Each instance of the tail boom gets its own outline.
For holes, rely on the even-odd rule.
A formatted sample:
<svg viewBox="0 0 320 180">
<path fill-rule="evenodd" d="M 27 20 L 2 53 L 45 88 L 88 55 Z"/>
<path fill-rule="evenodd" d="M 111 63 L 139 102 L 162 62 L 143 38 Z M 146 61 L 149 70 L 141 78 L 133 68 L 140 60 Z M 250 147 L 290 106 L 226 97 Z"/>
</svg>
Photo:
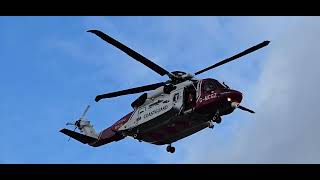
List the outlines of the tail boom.
<svg viewBox="0 0 320 180">
<path fill-rule="evenodd" d="M 94 142 L 89 144 L 90 145 L 94 147 L 96 147 L 104 145 L 112 142 L 121 140 L 125 138 L 126 137 L 122 135 L 118 132 L 114 132 L 116 131 L 112 130 L 112 127 L 110 127 L 102 131 L 99 135 L 99 136 L 98 140 Z"/>
<path fill-rule="evenodd" d="M 60 130 L 60 132 L 80 142 L 84 144 L 87 144 L 93 147 L 98 147 L 112 142 L 121 140 L 125 138 L 125 136 L 124 136 L 119 133 L 112 130 L 112 127 L 110 127 L 104 130 L 105 131 L 100 132 L 98 138 L 91 137 L 87 135 L 82 134 L 68 129 L 64 129 Z"/>
</svg>

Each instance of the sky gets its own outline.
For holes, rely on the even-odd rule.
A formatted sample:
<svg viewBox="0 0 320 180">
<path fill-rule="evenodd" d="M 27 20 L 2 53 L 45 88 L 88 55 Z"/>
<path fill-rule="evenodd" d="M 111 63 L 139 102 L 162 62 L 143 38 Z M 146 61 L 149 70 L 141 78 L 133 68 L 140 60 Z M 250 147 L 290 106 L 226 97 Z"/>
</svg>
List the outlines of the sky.
<svg viewBox="0 0 320 180">
<path fill-rule="evenodd" d="M 0 133 L 0 163 L 10 164 L 14 163 L 23 164 L 114 164 L 221 163 L 320 163 L 319 118 L 320 112 L 317 107 L 320 101 L 319 88 L 320 67 L 318 41 L 320 34 L 320 17 L 248 17 L 244 16 L 240 17 L 175 17 L 160 16 L 154 17 L 125 17 L 64 16 L 54 17 L 16 17 L 0 17 L 0 57 L 1 61 L 0 72 L 0 79 L 2 83 L 0 90 L 0 121 L 2 125 Z M 190 72 L 195 72 L 265 40 L 271 40 L 269 46 L 228 64 L 202 74 L 196 78 L 214 78 L 225 82 L 232 88 L 244 93 L 242 105 L 254 110 L 256 115 L 237 110 L 228 116 L 224 116 L 222 122 L 213 129 L 206 129 L 173 144 L 176 148 L 176 152 L 172 154 L 166 152 L 166 146 L 159 146 L 137 141 L 130 138 L 95 148 L 82 144 L 63 135 L 59 130 L 66 127 L 65 124 L 78 119 L 87 105 L 92 105 L 86 117 L 92 122 L 97 131 L 103 130 L 132 110 L 130 104 L 139 95 L 131 95 L 95 102 L 94 97 L 99 94 L 164 81 L 167 77 L 162 77 L 87 31 L 91 29 L 98 29 L 115 38 L 170 71 L 179 70 Z"/>
</svg>

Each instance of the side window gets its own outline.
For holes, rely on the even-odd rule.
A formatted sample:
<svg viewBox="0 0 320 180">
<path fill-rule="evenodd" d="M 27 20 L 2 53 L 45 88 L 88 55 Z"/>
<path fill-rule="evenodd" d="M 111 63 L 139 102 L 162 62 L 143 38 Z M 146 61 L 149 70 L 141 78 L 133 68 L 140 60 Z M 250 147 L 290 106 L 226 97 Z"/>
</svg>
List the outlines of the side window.
<svg viewBox="0 0 320 180">
<path fill-rule="evenodd" d="M 187 110 L 194 107 L 196 104 L 196 90 L 194 86 L 193 85 L 189 85 L 191 86 L 185 87 L 184 92 L 184 109 Z"/>
<path fill-rule="evenodd" d="M 207 92 L 215 90 L 217 88 L 216 84 L 212 81 L 206 81 L 203 88 L 205 92 L 206 91 Z"/>
<path fill-rule="evenodd" d="M 177 102 L 179 98 L 179 93 L 176 93 L 173 97 L 173 102 Z"/>
</svg>

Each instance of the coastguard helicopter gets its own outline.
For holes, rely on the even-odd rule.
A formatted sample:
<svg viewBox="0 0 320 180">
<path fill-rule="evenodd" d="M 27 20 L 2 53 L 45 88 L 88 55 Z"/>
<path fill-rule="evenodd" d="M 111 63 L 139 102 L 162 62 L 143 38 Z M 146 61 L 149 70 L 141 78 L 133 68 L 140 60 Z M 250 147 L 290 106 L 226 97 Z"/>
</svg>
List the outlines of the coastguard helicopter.
<svg viewBox="0 0 320 180">
<path fill-rule="evenodd" d="M 139 141 L 159 145 L 168 145 L 166 149 L 169 153 L 174 153 L 175 149 L 171 144 L 175 142 L 200 131 L 206 128 L 213 128 L 215 123 L 221 123 L 222 117 L 231 113 L 236 109 L 254 113 L 254 111 L 240 105 L 243 97 L 241 92 L 235 90 L 213 78 L 197 79 L 195 76 L 251 53 L 268 45 L 271 41 L 265 41 L 243 51 L 235 55 L 194 73 L 188 73 L 181 71 L 176 71 L 170 72 L 123 44 L 113 38 L 98 30 L 90 30 L 86 32 L 92 33 L 108 43 L 119 49 L 134 59 L 143 64 L 155 72 L 162 76 L 168 76 L 169 80 L 162 82 L 144 86 L 103 94 L 96 96 L 95 101 L 97 102 L 103 99 L 144 92 L 144 93 L 131 103 L 133 110 L 109 127 L 97 133 L 90 122 L 84 117 L 90 106 L 88 106 L 81 117 L 73 123 L 66 123 L 75 127 L 73 131 L 65 128 L 60 130 L 64 134 L 80 142 L 89 146 L 96 147 L 121 140 L 127 137 L 131 137 Z M 78 127 L 79 133 L 75 131 Z"/>
</svg>

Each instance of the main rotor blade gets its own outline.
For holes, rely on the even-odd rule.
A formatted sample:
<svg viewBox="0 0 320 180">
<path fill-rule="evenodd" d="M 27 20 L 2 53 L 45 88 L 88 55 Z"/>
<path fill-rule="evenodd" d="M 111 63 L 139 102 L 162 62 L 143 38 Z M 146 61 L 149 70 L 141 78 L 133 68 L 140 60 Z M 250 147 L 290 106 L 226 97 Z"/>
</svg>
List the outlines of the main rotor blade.
<svg viewBox="0 0 320 180">
<path fill-rule="evenodd" d="M 269 41 L 265 41 L 252 47 L 247 49 L 242 52 L 235 55 L 229 58 L 223 60 L 211 66 L 201 70 L 195 73 L 195 75 L 197 75 L 214 68 L 229 62 L 241 57 L 248 54 L 253 52 L 268 45 L 271 42 Z"/>
<path fill-rule="evenodd" d="M 157 88 L 165 85 L 165 83 L 161 83 L 163 82 L 159 83 L 144 86 L 128 89 L 115 92 L 113 92 L 96 96 L 95 101 L 97 102 L 101 100 L 102 99 L 115 97 L 129 94 L 133 94 L 142 92 L 156 89 Z"/>
<path fill-rule="evenodd" d="M 251 113 L 255 113 L 255 112 L 249 109 L 242 106 L 239 106 L 238 108 L 244 111 L 250 112 Z"/>
<path fill-rule="evenodd" d="M 131 49 L 118 41 L 109 36 L 98 30 L 89 30 L 86 32 L 90 32 L 96 35 L 105 41 L 116 47 L 127 54 L 131 57 L 148 67 L 154 71 L 162 76 L 164 75 L 168 75 L 170 78 L 171 74 L 169 72 L 145 57 Z"/>
</svg>

